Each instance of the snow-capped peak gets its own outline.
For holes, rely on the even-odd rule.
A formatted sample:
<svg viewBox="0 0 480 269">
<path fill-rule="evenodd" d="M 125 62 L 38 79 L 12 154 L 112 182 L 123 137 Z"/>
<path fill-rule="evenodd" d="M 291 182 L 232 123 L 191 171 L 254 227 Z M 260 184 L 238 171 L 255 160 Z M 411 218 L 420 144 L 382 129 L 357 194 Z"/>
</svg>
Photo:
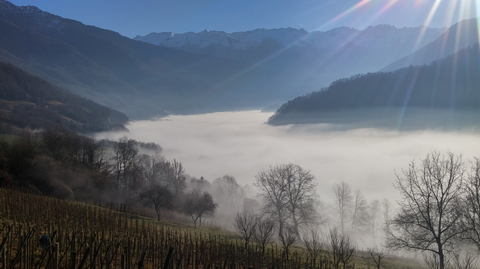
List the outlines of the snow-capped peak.
<svg viewBox="0 0 480 269">
<path fill-rule="evenodd" d="M 241 50 L 260 45 L 267 37 L 277 41 L 286 46 L 303 38 L 309 34 L 304 29 L 284 28 L 279 29 L 256 29 L 251 31 L 228 33 L 221 31 L 207 30 L 197 33 L 190 32 L 181 34 L 176 34 L 169 32 L 155 33 L 151 33 L 145 36 L 137 36 L 133 39 L 157 45 L 176 48 L 185 47 L 191 47 L 202 48 L 215 45 L 226 46 L 231 46 L 235 49 L 239 49 Z"/>
<path fill-rule="evenodd" d="M 422 41 L 429 42 L 443 33 L 444 29 L 435 29 L 427 28 L 426 32 L 424 26 L 413 28 L 403 28 L 399 29 L 394 26 L 386 25 L 378 25 L 376 26 L 371 26 L 363 30 L 359 30 L 347 27 L 340 27 L 324 32 L 319 31 L 309 32 L 303 29 L 288 28 L 272 29 L 266 29 L 262 28 L 244 32 L 226 33 L 222 31 L 206 30 L 196 33 L 190 32 L 181 34 L 167 33 L 152 33 L 145 36 L 138 36 L 133 39 L 167 47 L 190 50 L 193 49 L 201 49 L 212 46 L 221 46 L 228 47 L 232 49 L 243 50 L 258 46 L 267 39 L 275 40 L 284 46 L 299 45 L 307 45 L 322 49 L 336 49 L 351 44 L 360 47 L 376 48 L 394 45 L 412 40 L 424 30 L 424 37 Z"/>
</svg>

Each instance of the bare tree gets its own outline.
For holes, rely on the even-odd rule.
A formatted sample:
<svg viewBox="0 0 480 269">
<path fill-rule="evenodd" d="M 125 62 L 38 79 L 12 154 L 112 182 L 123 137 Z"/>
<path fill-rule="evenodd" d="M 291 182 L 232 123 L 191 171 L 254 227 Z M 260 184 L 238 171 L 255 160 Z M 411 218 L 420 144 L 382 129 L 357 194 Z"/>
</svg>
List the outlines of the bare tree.
<svg viewBox="0 0 480 269">
<path fill-rule="evenodd" d="M 286 210 L 287 204 L 287 195 L 285 186 L 286 184 L 286 179 L 282 177 L 280 171 L 282 168 L 280 165 L 275 167 L 271 167 L 269 171 L 263 171 L 259 172 L 256 176 L 256 181 L 255 186 L 260 189 L 260 195 L 263 199 L 263 205 L 262 209 L 264 213 L 270 216 L 278 225 L 278 230 L 282 231 L 286 221 L 288 217 Z"/>
<path fill-rule="evenodd" d="M 162 175 L 165 173 L 164 168 L 164 164 L 166 161 L 163 156 L 156 154 L 152 156 L 146 154 L 142 154 L 140 157 L 140 161 L 142 168 L 143 175 L 147 182 L 151 184 L 164 184 L 164 182 L 161 182 L 162 178 Z"/>
<path fill-rule="evenodd" d="M 284 228 L 283 229 L 278 231 L 278 235 L 277 233 L 278 238 L 282 244 L 284 257 L 288 260 L 289 258 L 289 252 L 290 248 L 298 239 L 296 232 L 294 228 L 290 226 L 284 226 Z"/>
<path fill-rule="evenodd" d="M 374 262 L 377 269 L 380 269 L 382 265 L 382 262 L 386 255 L 386 253 L 383 249 L 379 249 L 376 247 L 374 248 L 368 248 L 367 251 L 372 258 Z"/>
<path fill-rule="evenodd" d="M 194 190 L 186 194 L 185 200 L 183 204 L 183 212 L 191 217 L 195 228 L 197 227 L 197 223 L 198 219 L 200 227 L 202 223 L 202 217 L 208 215 L 212 215 L 217 207 L 217 204 L 213 201 L 212 196 L 208 193 L 204 191 L 202 195 L 198 190 Z"/>
<path fill-rule="evenodd" d="M 355 252 L 356 252 L 356 248 L 351 241 L 349 236 L 343 235 L 341 236 L 340 247 L 340 260 L 342 261 L 343 265 L 343 269 L 346 269 L 346 266 L 353 260 Z"/>
<path fill-rule="evenodd" d="M 340 243 L 342 235 L 341 232 L 339 232 L 337 228 L 334 228 L 329 231 L 329 242 L 330 252 L 332 256 L 332 260 L 333 266 L 335 269 L 339 269 L 341 261 L 340 247 Z"/>
<path fill-rule="evenodd" d="M 369 210 L 369 232 L 372 237 L 372 242 L 375 246 L 376 244 L 376 232 L 378 228 L 379 217 L 380 207 L 380 202 L 377 198 L 370 203 Z"/>
<path fill-rule="evenodd" d="M 283 175 L 287 179 L 286 183 L 287 193 L 287 210 L 297 237 L 300 237 L 300 227 L 309 224 L 316 224 L 319 218 L 316 209 L 317 202 L 318 200 L 316 190 L 317 185 L 314 176 L 310 174 L 310 172 L 303 169 L 297 165 L 289 164 L 282 169 Z"/>
<path fill-rule="evenodd" d="M 265 253 L 265 249 L 267 244 L 269 244 L 274 234 L 274 226 L 275 228 L 274 222 L 268 219 L 259 217 L 258 216 L 257 223 L 254 235 L 254 240 L 257 244 L 261 246 L 262 252 L 262 257 Z"/>
<path fill-rule="evenodd" d="M 142 177 L 140 171 L 141 171 L 139 161 L 139 153 L 137 143 L 135 140 L 122 137 L 118 141 L 114 143 L 113 161 L 114 171 L 115 177 L 117 181 L 117 188 L 134 189 L 134 190 L 141 186 L 139 181 Z"/>
<path fill-rule="evenodd" d="M 452 267 L 455 269 L 471 269 L 478 268 L 477 265 L 477 256 L 467 251 L 462 252 L 457 251 L 453 253 L 452 258 Z"/>
<path fill-rule="evenodd" d="M 238 184 L 236 178 L 229 175 L 225 175 L 221 177 L 216 179 L 212 183 L 212 194 L 217 202 L 219 203 L 218 211 L 231 214 L 230 212 L 242 211 L 241 207 L 245 194 L 243 188 Z"/>
<path fill-rule="evenodd" d="M 167 161 L 163 163 L 165 173 L 164 171 L 163 181 L 166 186 L 171 190 L 175 197 L 180 197 L 184 192 L 187 186 L 187 176 L 183 167 L 182 164 L 174 159 L 174 160 L 169 162 Z"/>
<path fill-rule="evenodd" d="M 244 211 L 242 213 L 238 212 L 234 220 L 234 226 L 237 231 L 243 236 L 245 243 L 245 249 L 247 248 L 250 240 L 255 233 L 256 228 L 257 224 L 257 218 L 254 214 Z"/>
<path fill-rule="evenodd" d="M 462 186 L 464 171 L 464 165 L 460 156 L 456 157 L 451 152 L 444 156 L 437 152 L 430 152 L 422 161 L 419 167 L 413 160 L 407 170 L 403 170 L 403 176 L 397 175 L 396 187 L 403 197 L 403 201 L 399 202 L 400 209 L 396 216 L 390 221 L 387 231 L 388 237 L 387 246 L 398 249 L 415 250 L 430 253 L 438 262 L 439 269 L 443 269 L 447 266 L 445 254 L 452 246 L 454 239 L 463 232 L 459 227 L 460 212 L 459 201 L 463 191 Z"/>
<path fill-rule="evenodd" d="M 143 190 L 139 195 L 140 200 L 145 202 L 147 204 L 151 204 L 153 205 L 157 215 L 157 220 L 160 220 L 161 209 L 168 209 L 172 208 L 173 196 L 169 189 L 164 186 L 158 185 L 152 185 Z"/>
<path fill-rule="evenodd" d="M 340 221 L 340 225 L 342 236 L 345 232 L 346 226 L 349 220 L 349 216 L 350 216 L 353 209 L 352 208 L 353 196 L 352 198 L 351 190 L 348 184 L 344 182 L 339 183 L 333 186 L 333 190 L 335 197 L 335 203 L 334 208 L 338 215 Z"/>
<path fill-rule="evenodd" d="M 279 233 L 282 234 L 283 227 L 288 224 L 292 226 L 297 236 L 299 235 L 300 226 L 316 222 L 318 218 L 315 205 L 317 203 L 316 184 L 312 175 L 307 171 L 303 170 L 300 166 L 292 164 L 273 166 L 269 171 L 265 171 L 259 172 L 256 176 L 257 180 L 255 184 L 259 189 L 264 202 L 263 211 L 271 216 L 278 224 Z"/>
<path fill-rule="evenodd" d="M 356 248 L 350 240 L 350 238 L 346 235 L 342 234 L 335 228 L 330 230 L 329 235 L 330 250 L 332 255 L 333 264 L 335 269 L 340 269 L 340 263 L 344 264 L 343 265 L 343 269 L 347 268 L 346 267 L 352 260 L 356 251 Z"/>
<path fill-rule="evenodd" d="M 356 233 L 363 234 L 368 231 L 369 215 L 367 202 L 360 190 L 356 190 L 353 201 L 353 206 L 351 220 L 351 233 Z"/>
<path fill-rule="evenodd" d="M 382 202 L 382 207 L 383 209 L 382 214 L 383 212 L 383 217 L 384 225 L 387 226 L 387 225 L 390 220 L 391 207 L 391 203 L 388 199 L 384 198 Z"/>
<path fill-rule="evenodd" d="M 430 252 L 427 252 L 423 253 L 423 258 L 425 263 L 429 269 L 440 269 L 440 263 L 439 256 L 434 253 Z M 447 268 L 450 266 L 445 266 L 448 264 L 448 260 L 446 259 L 445 258 L 444 263 L 445 267 Z"/>
<path fill-rule="evenodd" d="M 312 266 L 314 267 L 316 266 L 316 262 L 321 253 L 325 248 L 325 246 L 324 242 L 322 242 L 320 235 L 316 230 L 312 229 L 311 229 L 309 233 L 305 233 L 303 237 L 303 241 L 307 250 L 308 256 L 311 261 L 312 261 Z"/>
<path fill-rule="evenodd" d="M 462 237 L 465 238 L 476 246 L 480 252 L 480 159 L 475 158 L 472 168 L 465 185 L 465 199 L 463 199 L 463 204 L 464 216 L 462 220 L 465 232 Z"/>
</svg>

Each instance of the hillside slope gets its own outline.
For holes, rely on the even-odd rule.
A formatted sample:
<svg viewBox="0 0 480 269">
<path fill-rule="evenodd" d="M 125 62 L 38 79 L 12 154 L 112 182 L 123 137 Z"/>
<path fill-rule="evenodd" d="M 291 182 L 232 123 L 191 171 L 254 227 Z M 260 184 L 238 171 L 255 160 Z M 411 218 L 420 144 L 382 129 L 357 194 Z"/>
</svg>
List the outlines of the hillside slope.
<svg viewBox="0 0 480 269">
<path fill-rule="evenodd" d="M 17 129 L 29 128 L 32 129 L 45 129 L 54 125 L 60 125 L 67 129 L 81 133 L 103 131 L 115 129 L 126 129 L 123 125 L 127 123 L 128 119 L 124 114 L 104 106 L 97 104 L 90 100 L 75 95 L 67 91 L 54 86 L 42 79 L 31 75 L 12 65 L 0 62 L 0 129 L 1 133 L 10 133 Z"/>
<path fill-rule="evenodd" d="M 429 64 L 436 60 L 442 59 L 459 51 L 467 47 L 479 42 L 478 21 L 477 19 L 472 19 L 468 20 L 465 20 L 451 26 L 440 36 L 437 39 L 409 55 L 390 64 L 382 69 L 382 71 L 392 71 L 412 65 L 420 65 Z"/>
<path fill-rule="evenodd" d="M 384 125 L 397 128 L 399 124 L 406 126 L 411 123 L 414 128 L 433 127 L 464 126 L 471 125 L 478 126 L 480 110 L 480 48 L 477 44 L 461 51 L 451 56 L 428 65 L 404 68 L 394 72 L 383 73 L 383 72 L 356 76 L 334 82 L 327 89 L 294 99 L 283 105 L 269 120 L 269 124 L 282 124 L 316 122 L 349 123 L 367 123 L 367 125 Z"/>
<path fill-rule="evenodd" d="M 35 7 L 18 7 L 5 0 L 0 0 L 0 35 L 4 37 L 0 39 L 0 59 L 13 64 L 56 85 L 67 88 L 77 94 L 121 111 L 135 118 L 144 118 L 161 115 L 168 111 L 179 113 L 199 111 L 207 109 L 220 110 L 228 107 L 235 108 L 250 105 L 263 105 L 262 101 L 272 97 L 276 92 L 282 99 L 282 95 L 289 91 L 291 97 L 293 89 L 281 86 L 290 80 L 272 72 L 267 74 L 261 70 L 250 70 L 247 64 L 231 60 L 221 59 L 205 55 L 199 55 L 136 41 L 114 32 L 87 25 L 44 12 Z"/>
</svg>

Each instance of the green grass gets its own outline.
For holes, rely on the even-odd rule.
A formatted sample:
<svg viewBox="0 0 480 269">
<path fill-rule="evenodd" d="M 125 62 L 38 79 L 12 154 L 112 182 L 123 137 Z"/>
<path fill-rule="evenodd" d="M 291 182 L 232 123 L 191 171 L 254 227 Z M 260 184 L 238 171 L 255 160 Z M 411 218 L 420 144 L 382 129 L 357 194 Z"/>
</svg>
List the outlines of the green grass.
<svg viewBox="0 0 480 269">
<path fill-rule="evenodd" d="M 2 140 L 10 144 L 11 143 L 16 139 L 19 137 L 15 135 L 5 134 L 0 134 L 0 140 Z"/>
<path fill-rule="evenodd" d="M 400 268 L 404 269 L 411 268 L 421 268 L 419 269 L 427 268 L 421 261 L 410 258 L 401 257 L 393 255 L 387 255 L 382 261 L 381 269 L 395 269 Z M 375 269 L 376 266 L 371 257 L 367 251 L 357 251 L 356 256 L 353 262 L 355 264 L 355 268 L 368 268 Z"/>
</svg>

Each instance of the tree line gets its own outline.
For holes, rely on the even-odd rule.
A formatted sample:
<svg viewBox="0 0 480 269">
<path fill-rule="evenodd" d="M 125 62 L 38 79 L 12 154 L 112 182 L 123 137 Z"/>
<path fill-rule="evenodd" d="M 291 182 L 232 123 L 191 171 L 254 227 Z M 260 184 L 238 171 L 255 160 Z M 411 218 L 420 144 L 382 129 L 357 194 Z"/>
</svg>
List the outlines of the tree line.
<svg viewBox="0 0 480 269">
<path fill-rule="evenodd" d="M 116 141 L 97 141 L 90 137 L 57 128 L 53 128 L 37 133 L 26 133 L 11 142 L 0 141 L 0 185 L 25 187 L 31 191 L 54 197 L 92 202 L 101 197 L 151 209 L 159 221 L 166 214 L 181 214 L 189 217 L 194 225 L 202 225 L 202 220 L 214 214 L 229 221 L 244 239 L 245 246 L 255 241 L 265 252 L 265 247 L 272 242 L 280 243 L 287 258 L 292 245 L 302 243 L 313 258 L 328 249 L 332 253 L 338 253 L 338 266 L 347 264 L 355 251 L 356 241 L 371 247 L 371 253 L 380 263 L 385 254 L 383 247 L 423 252 L 426 263 L 433 268 L 443 269 L 453 264 L 465 264 L 473 258 L 467 254 L 473 249 L 480 250 L 480 159 L 474 159 L 469 167 L 459 155 L 432 152 L 419 162 L 412 161 L 407 168 L 397 175 L 395 185 L 402 197 L 398 204 L 400 210 L 393 212 L 391 203 L 386 199 L 368 201 L 360 190 L 353 190 L 348 183 L 341 182 L 331 186 L 332 202 L 326 205 L 317 194 L 318 182 L 310 172 L 295 164 L 280 164 L 258 172 L 255 176 L 254 190 L 247 186 L 240 186 L 233 176 L 225 175 L 210 182 L 203 177 L 197 178 L 188 175 L 180 161 L 166 159 L 161 154 L 161 147 L 152 143 L 143 143 L 123 137 Z M 258 192 L 257 199 L 248 198 L 248 192 Z"/>
<path fill-rule="evenodd" d="M 299 166 L 292 164 L 271 166 L 268 170 L 257 172 L 255 186 L 241 186 L 233 176 L 225 175 L 210 182 L 206 179 L 189 176 L 180 162 L 176 160 L 168 160 L 161 155 L 161 147 L 151 143 L 144 143 L 123 137 L 115 141 L 99 140 L 58 128 L 51 128 L 39 133 L 27 133 L 10 143 L 2 142 L 0 154 L 0 182 L 4 185 L 14 185 L 24 187 L 42 194 L 59 198 L 92 202 L 102 197 L 107 200 L 121 202 L 138 207 L 151 209 L 158 220 L 166 216 L 186 215 L 195 227 L 202 224 L 202 220 L 215 214 L 216 220 L 233 224 L 237 228 L 242 227 L 246 246 L 253 241 L 261 247 L 263 253 L 269 243 L 278 242 L 283 246 L 284 254 L 287 259 L 292 245 L 313 240 L 312 245 L 317 247 L 319 234 L 315 227 L 328 223 L 326 213 L 320 211 L 322 204 L 316 192 L 317 185 L 315 177 Z M 338 241 L 352 245 L 347 235 L 338 231 L 331 236 Z M 354 223 L 358 221 L 350 210 L 344 210 L 345 219 Z M 353 201 L 346 195 L 344 203 L 349 208 Z M 252 192 L 259 192 L 257 199 L 247 196 Z M 349 224 L 345 226 L 361 228 L 360 224 Z M 345 183 L 340 183 L 348 191 L 350 187 Z M 363 212 L 364 207 L 358 206 L 357 212 Z M 318 250 L 312 250 L 313 255 L 318 255 Z"/>
<path fill-rule="evenodd" d="M 401 108 L 412 110 L 420 108 L 431 109 L 447 109 L 456 108 L 451 113 L 478 109 L 480 102 L 476 89 L 480 82 L 477 74 L 480 72 L 480 55 L 479 44 L 475 44 L 441 60 L 436 61 L 428 65 L 406 67 L 393 72 L 380 72 L 355 75 L 349 78 L 340 79 L 332 83 L 328 87 L 291 100 L 281 106 L 278 110 L 268 121 L 272 124 L 282 124 L 286 122 L 295 122 L 312 121 L 309 116 L 326 122 L 344 120 L 341 116 L 344 111 L 354 110 L 355 114 L 362 109 L 385 108 Z M 364 118 L 356 119 L 364 121 L 375 115 L 365 114 Z M 394 110 L 394 116 L 398 116 L 398 112 Z M 355 115 L 349 115 L 347 120 Z"/>
<path fill-rule="evenodd" d="M 321 251 L 329 251 L 333 257 L 335 269 L 350 262 L 356 250 L 357 242 L 361 240 L 363 247 L 368 246 L 368 252 L 379 269 L 386 254 L 391 250 L 403 250 L 421 253 L 427 266 L 433 269 L 456 268 L 473 268 L 475 264 L 475 254 L 480 252 L 480 159 L 476 158 L 469 162 L 470 167 L 463 161 L 461 155 L 432 151 L 418 162 L 412 161 L 409 166 L 396 176 L 395 186 L 401 195 L 397 210 L 393 212 L 391 203 L 386 199 L 368 201 L 359 190 L 353 191 L 347 183 L 341 182 L 331 187 L 334 195 L 333 203 L 329 206 L 331 217 L 327 216 L 327 211 L 322 211 L 316 189 L 315 178 L 309 172 L 294 164 L 278 165 L 257 174 L 255 184 L 262 200 L 262 207 L 259 215 L 246 211 L 237 213 L 233 226 L 242 236 L 246 246 L 252 240 L 264 248 L 267 243 L 275 240 L 283 246 L 284 255 L 288 257 L 289 249 L 295 243 L 302 243 L 313 260 Z"/>
<path fill-rule="evenodd" d="M 38 133 L 26 132 L 9 143 L 4 140 L 0 141 L 0 185 L 8 187 L 20 187 L 36 193 L 58 198 L 92 202 L 100 200 L 112 201 L 125 203 L 135 207 L 153 208 L 159 220 L 163 211 L 172 211 L 190 216 L 195 226 L 206 216 L 213 214 L 217 206 L 210 193 L 201 190 L 200 186 L 203 179 L 198 180 L 187 175 L 182 164 L 176 160 L 168 160 L 161 156 L 161 146 L 151 143 L 144 143 L 123 137 L 116 141 L 96 140 L 88 136 L 75 133 L 65 129 L 54 127 Z"/>
<path fill-rule="evenodd" d="M 438 152 L 431 152 L 418 162 L 412 161 L 407 168 L 397 175 L 396 186 L 402 196 L 402 200 L 399 203 L 399 210 L 389 222 L 386 230 L 388 235 L 386 245 L 390 248 L 421 252 L 426 263 L 430 268 L 471 268 L 475 266 L 474 255 L 480 251 L 480 159 L 475 158 L 469 162 L 469 168 L 463 160 L 462 156 L 451 153 L 442 154 Z"/>
<path fill-rule="evenodd" d="M 310 260 L 317 260 L 326 250 L 332 255 L 334 268 L 346 267 L 352 260 L 356 251 L 356 241 L 360 239 L 371 238 L 370 242 L 363 245 L 377 245 L 377 234 L 384 229 L 385 218 L 390 214 L 391 203 L 386 199 L 368 201 L 359 190 L 353 192 L 350 186 L 345 181 L 332 186 L 333 202 L 327 206 L 321 201 L 317 193 L 318 184 L 314 176 L 308 171 L 298 165 L 290 164 L 272 166 L 267 170 L 263 170 L 257 173 L 255 185 L 261 200 L 261 208 L 256 212 L 246 210 L 237 213 L 233 222 L 236 230 L 242 237 L 246 246 L 253 241 L 264 251 L 267 245 L 274 242 L 278 243 L 282 246 L 283 254 L 287 260 L 291 247 L 296 244 L 302 244 L 306 249 Z M 384 257 L 383 251 L 372 246 L 371 251 L 373 257 Z"/>
</svg>

